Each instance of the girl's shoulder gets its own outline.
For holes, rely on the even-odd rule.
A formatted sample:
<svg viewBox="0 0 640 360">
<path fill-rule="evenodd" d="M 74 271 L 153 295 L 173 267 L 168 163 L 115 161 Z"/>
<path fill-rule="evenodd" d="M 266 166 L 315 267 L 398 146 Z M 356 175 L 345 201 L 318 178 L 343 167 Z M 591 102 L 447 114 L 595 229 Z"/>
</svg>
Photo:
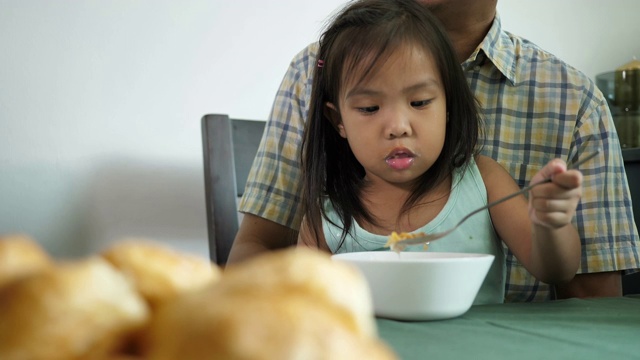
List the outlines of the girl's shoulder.
<svg viewBox="0 0 640 360">
<path fill-rule="evenodd" d="M 506 170 L 497 162 L 493 159 L 487 156 L 483 155 L 476 155 L 474 159 L 482 176 L 489 175 L 493 173 L 502 171 L 506 172 Z"/>
<path fill-rule="evenodd" d="M 486 188 L 490 200 L 504 196 L 505 196 L 519 189 L 515 181 L 509 173 L 498 162 L 491 158 L 483 155 L 477 155 L 475 159 L 477 166 Z"/>
<path fill-rule="evenodd" d="M 514 181 L 510 174 L 498 162 L 491 158 L 487 156 L 481 155 L 477 155 L 475 158 L 476 163 L 479 171 L 487 188 L 493 185 L 501 186 L 506 183 L 510 183 Z"/>
</svg>

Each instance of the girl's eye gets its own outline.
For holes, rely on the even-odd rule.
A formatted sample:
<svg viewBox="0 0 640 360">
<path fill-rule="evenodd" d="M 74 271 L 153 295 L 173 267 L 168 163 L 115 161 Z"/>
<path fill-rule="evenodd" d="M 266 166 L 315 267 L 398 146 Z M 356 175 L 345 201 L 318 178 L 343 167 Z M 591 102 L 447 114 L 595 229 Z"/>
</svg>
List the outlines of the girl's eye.
<svg viewBox="0 0 640 360">
<path fill-rule="evenodd" d="M 361 107 L 357 108 L 358 111 L 363 113 L 368 114 L 376 112 L 378 109 L 379 111 L 379 106 L 371 106 L 367 107 Z"/>
<path fill-rule="evenodd" d="M 413 101 L 410 103 L 412 107 L 415 107 L 420 108 L 429 105 L 432 101 L 432 99 L 429 99 L 427 100 Z"/>
</svg>

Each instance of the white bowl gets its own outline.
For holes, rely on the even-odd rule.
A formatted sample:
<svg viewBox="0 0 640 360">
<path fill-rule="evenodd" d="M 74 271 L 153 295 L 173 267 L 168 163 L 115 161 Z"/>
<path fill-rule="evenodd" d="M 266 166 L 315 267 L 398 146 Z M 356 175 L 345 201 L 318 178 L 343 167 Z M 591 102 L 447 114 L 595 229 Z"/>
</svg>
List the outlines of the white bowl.
<svg viewBox="0 0 640 360">
<path fill-rule="evenodd" d="M 335 260 L 350 263 L 361 271 L 369 284 L 376 316 L 380 317 L 403 320 L 438 320 L 456 317 L 465 313 L 471 306 L 485 278 L 494 259 L 494 255 L 486 254 L 419 252 L 411 252 L 371 251 L 336 254 L 331 257 Z"/>
</svg>

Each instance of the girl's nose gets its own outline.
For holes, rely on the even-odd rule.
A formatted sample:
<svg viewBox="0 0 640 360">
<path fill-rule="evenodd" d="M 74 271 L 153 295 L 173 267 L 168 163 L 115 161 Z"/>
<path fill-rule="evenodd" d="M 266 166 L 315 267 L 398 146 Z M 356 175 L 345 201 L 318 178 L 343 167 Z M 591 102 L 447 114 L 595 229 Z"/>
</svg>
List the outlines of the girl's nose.
<svg viewBox="0 0 640 360">
<path fill-rule="evenodd" d="M 389 118 L 388 126 L 386 130 L 386 134 L 389 139 L 392 139 L 400 137 L 409 136 L 412 130 L 411 125 L 409 119 L 406 115 L 398 114 Z"/>
</svg>

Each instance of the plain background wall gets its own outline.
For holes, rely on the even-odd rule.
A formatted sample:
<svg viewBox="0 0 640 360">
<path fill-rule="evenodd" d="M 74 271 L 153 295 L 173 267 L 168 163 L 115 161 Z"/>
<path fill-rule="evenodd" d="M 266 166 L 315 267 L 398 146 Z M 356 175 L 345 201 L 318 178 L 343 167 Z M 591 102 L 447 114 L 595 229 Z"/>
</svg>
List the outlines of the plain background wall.
<svg viewBox="0 0 640 360">
<path fill-rule="evenodd" d="M 207 257 L 205 207 L 201 148 L 200 119 L 203 114 L 218 112 L 246 118 L 267 118 L 274 95 L 291 58 L 308 43 L 318 38 L 324 20 L 346 1 L 264 0 L 86 0 L 0 0 L 0 232 L 26 232 L 40 241 L 55 256 L 79 256 L 92 252 L 123 236 L 150 237 Z M 498 0 L 504 28 L 529 39 L 563 59 L 593 78 L 600 73 L 610 71 L 640 55 L 640 2 L 633 0 Z"/>
</svg>

